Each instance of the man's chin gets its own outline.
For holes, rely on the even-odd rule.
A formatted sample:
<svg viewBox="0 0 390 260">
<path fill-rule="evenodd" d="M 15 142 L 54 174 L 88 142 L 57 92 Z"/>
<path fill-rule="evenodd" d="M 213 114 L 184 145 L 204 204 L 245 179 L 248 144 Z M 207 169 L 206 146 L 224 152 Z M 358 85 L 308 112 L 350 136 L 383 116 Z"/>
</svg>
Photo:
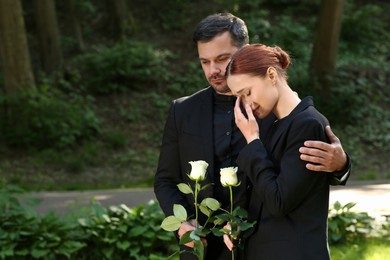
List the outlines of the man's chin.
<svg viewBox="0 0 390 260">
<path fill-rule="evenodd" d="M 212 84 L 211 86 L 212 86 L 215 91 L 219 94 L 226 95 L 232 95 L 232 93 L 230 89 L 225 85 L 226 86 Z"/>
</svg>

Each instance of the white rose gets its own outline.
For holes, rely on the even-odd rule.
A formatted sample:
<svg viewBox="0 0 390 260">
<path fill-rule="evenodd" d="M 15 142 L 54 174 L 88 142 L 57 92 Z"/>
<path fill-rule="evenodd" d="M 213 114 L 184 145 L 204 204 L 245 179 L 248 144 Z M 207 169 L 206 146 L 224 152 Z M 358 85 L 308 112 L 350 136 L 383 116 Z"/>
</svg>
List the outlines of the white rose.
<svg viewBox="0 0 390 260">
<path fill-rule="evenodd" d="M 229 167 L 225 168 L 222 168 L 220 171 L 220 181 L 223 187 L 231 186 L 237 186 L 239 185 L 237 177 L 237 172 L 238 168 L 236 167 Z"/>
<path fill-rule="evenodd" d="M 202 160 L 198 160 L 200 161 L 190 161 L 189 163 L 191 164 L 192 168 L 190 175 L 189 173 L 189 177 L 191 180 L 198 181 L 202 181 L 204 180 L 206 176 L 206 172 L 208 165 L 208 163 Z"/>
</svg>

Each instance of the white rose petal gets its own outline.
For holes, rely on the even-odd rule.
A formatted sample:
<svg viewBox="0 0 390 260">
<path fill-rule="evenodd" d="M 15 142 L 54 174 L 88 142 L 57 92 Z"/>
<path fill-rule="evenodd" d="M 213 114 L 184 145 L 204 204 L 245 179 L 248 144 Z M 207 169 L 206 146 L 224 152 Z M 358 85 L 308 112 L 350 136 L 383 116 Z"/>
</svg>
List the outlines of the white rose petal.
<svg viewBox="0 0 390 260">
<path fill-rule="evenodd" d="M 226 168 L 222 168 L 220 171 L 220 181 L 223 187 L 231 186 L 238 186 L 237 172 L 238 168 L 236 167 L 228 167 Z"/>
<path fill-rule="evenodd" d="M 198 160 L 200 161 L 192 161 L 188 162 L 191 164 L 192 169 L 190 175 L 189 173 L 189 178 L 192 180 L 202 181 L 204 180 L 206 176 L 206 172 L 208 165 L 208 163 L 202 160 Z"/>
</svg>

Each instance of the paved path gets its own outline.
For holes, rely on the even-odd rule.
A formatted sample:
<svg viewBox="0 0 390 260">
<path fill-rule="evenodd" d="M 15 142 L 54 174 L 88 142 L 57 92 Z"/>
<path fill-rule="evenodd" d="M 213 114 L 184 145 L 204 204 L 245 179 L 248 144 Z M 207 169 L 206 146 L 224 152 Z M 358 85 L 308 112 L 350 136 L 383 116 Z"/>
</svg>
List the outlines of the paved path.
<svg viewBox="0 0 390 260">
<path fill-rule="evenodd" d="M 124 189 L 110 190 L 88 191 L 81 192 L 77 191 L 69 192 L 40 192 L 28 194 L 28 197 L 38 199 L 42 202 L 34 207 L 41 215 L 52 211 L 62 214 L 73 205 L 87 205 L 93 199 L 100 202 L 103 206 L 107 206 L 125 204 L 129 207 L 134 207 L 147 202 L 151 200 L 155 200 L 155 196 L 152 189 L 149 188 L 145 189 Z M 332 186 L 330 196 L 330 205 L 337 201 L 344 205 L 349 202 L 356 202 L 355 210 L 368 212 L 371 216 L 384 215 L 390 215 L 390 180 L 383 182 L 357 182 L 349 181 L 347 186 Z"/>
</svg>

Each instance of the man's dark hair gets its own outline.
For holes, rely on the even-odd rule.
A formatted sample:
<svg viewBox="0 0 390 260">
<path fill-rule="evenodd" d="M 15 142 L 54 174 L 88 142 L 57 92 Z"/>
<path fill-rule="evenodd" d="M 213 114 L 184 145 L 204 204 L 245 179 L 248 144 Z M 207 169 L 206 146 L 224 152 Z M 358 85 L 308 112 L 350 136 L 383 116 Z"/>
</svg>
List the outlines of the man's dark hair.
<svg viewBox="0 0 390 260">
<path fill-rule="evenodd" d="M 200 42 L 207 42 L 212 40 L 216 36 L 224 32 L 229 31 L 231 35 L 232 41 L 232 45 L 240 48 L 249 43 L 249 39 L 248 32 L 245 22 L 241 19 L 237 17 L 230 13 L 217 13 L 208 16 L 201 21 L 196 27 L 193 34 L 193 40 L 195 43 Z"/>
</svg>

